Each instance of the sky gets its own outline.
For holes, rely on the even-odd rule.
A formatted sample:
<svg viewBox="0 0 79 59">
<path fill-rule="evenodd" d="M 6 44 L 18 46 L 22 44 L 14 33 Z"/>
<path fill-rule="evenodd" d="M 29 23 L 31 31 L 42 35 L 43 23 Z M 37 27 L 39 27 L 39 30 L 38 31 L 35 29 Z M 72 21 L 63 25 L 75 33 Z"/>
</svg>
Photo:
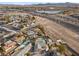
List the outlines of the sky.
<svg viewBox="0 0 79 59">
<path fill-rule="evenodd" d="M 79 0 L 0 0 L 0 4 L 30 4 L 43 3 L 63 3 L 68 2 L 75 3 L 79 3 Z"/>
</svg>

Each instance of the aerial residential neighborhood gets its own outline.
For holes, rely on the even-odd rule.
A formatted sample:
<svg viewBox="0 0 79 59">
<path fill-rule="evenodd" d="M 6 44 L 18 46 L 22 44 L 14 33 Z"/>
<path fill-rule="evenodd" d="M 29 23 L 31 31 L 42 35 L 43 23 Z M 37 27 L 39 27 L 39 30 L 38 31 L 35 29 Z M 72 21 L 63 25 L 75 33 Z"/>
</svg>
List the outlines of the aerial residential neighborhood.
<svg viewBox="0 0 79 59">
<path fill-rule="evenodd" d="M 42 3 L 37 4 L 25 5 L 27 4 L 23 5 L 7 4 L 0 4 L 0 56 L 78 56 L 79 54 L 79 4 L 77 3 L 71 3 L 68 2 L 64 3 L 48 3 L 40 4 Z"/>
</svg>

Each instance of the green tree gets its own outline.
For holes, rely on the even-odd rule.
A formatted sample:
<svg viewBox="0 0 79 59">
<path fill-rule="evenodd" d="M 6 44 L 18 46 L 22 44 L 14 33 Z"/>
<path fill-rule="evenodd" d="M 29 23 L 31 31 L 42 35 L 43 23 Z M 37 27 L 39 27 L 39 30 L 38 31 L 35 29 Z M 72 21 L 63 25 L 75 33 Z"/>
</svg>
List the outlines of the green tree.
<svg viewBox="0 0 79 59">
<path fill-rule="evenodd" d="M 59 51 L 62 55 L 65 51 L 65 49 L 64 45 L 58 45 Z"/>
<path fill-rule="evenodd" d="M 32 19 L 35 20 L 35 17 L 33 15 Z"/>
<path fill-rule="evenodd" d="M 4 46 L 3 48 L 4 44 L 5 43 L 2 43 L 0 48 L 0 52 L 3 57 L 4 55 Z"/>
</svg>

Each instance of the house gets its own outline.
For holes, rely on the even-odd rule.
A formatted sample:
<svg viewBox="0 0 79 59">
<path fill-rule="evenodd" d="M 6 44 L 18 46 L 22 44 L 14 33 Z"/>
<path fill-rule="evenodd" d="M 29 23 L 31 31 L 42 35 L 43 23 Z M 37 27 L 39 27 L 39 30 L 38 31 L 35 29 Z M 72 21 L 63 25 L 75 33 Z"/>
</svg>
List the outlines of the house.
<svg viewBox="0 0 79 59">
<path fill-rule="evenodd" d="M 13 51 L 17 46 L 16 47 L 16 42 L 14 42 L 10 40 L 6 42 L 4 48 L 3 46 L 5 53 L 4 51 L 4 55 L 7 55 L 11 53 L 11 51 Z"/>
</svg>

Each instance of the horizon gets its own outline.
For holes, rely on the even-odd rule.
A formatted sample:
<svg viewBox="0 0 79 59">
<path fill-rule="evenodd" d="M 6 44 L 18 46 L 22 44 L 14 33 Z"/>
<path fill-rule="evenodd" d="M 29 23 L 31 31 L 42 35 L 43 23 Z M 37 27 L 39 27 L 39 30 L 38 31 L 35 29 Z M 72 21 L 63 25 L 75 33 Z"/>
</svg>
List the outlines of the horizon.
<svg viewBox="0 0 79 59">
<path fill-rule="evenodd" d="M 0 4 L 8 4 L 19 5 L 28 5 L 37 4 L 41 4 L 52 3 L 74 3 L 72 2 L 0 2 Z"/>
</svg>

